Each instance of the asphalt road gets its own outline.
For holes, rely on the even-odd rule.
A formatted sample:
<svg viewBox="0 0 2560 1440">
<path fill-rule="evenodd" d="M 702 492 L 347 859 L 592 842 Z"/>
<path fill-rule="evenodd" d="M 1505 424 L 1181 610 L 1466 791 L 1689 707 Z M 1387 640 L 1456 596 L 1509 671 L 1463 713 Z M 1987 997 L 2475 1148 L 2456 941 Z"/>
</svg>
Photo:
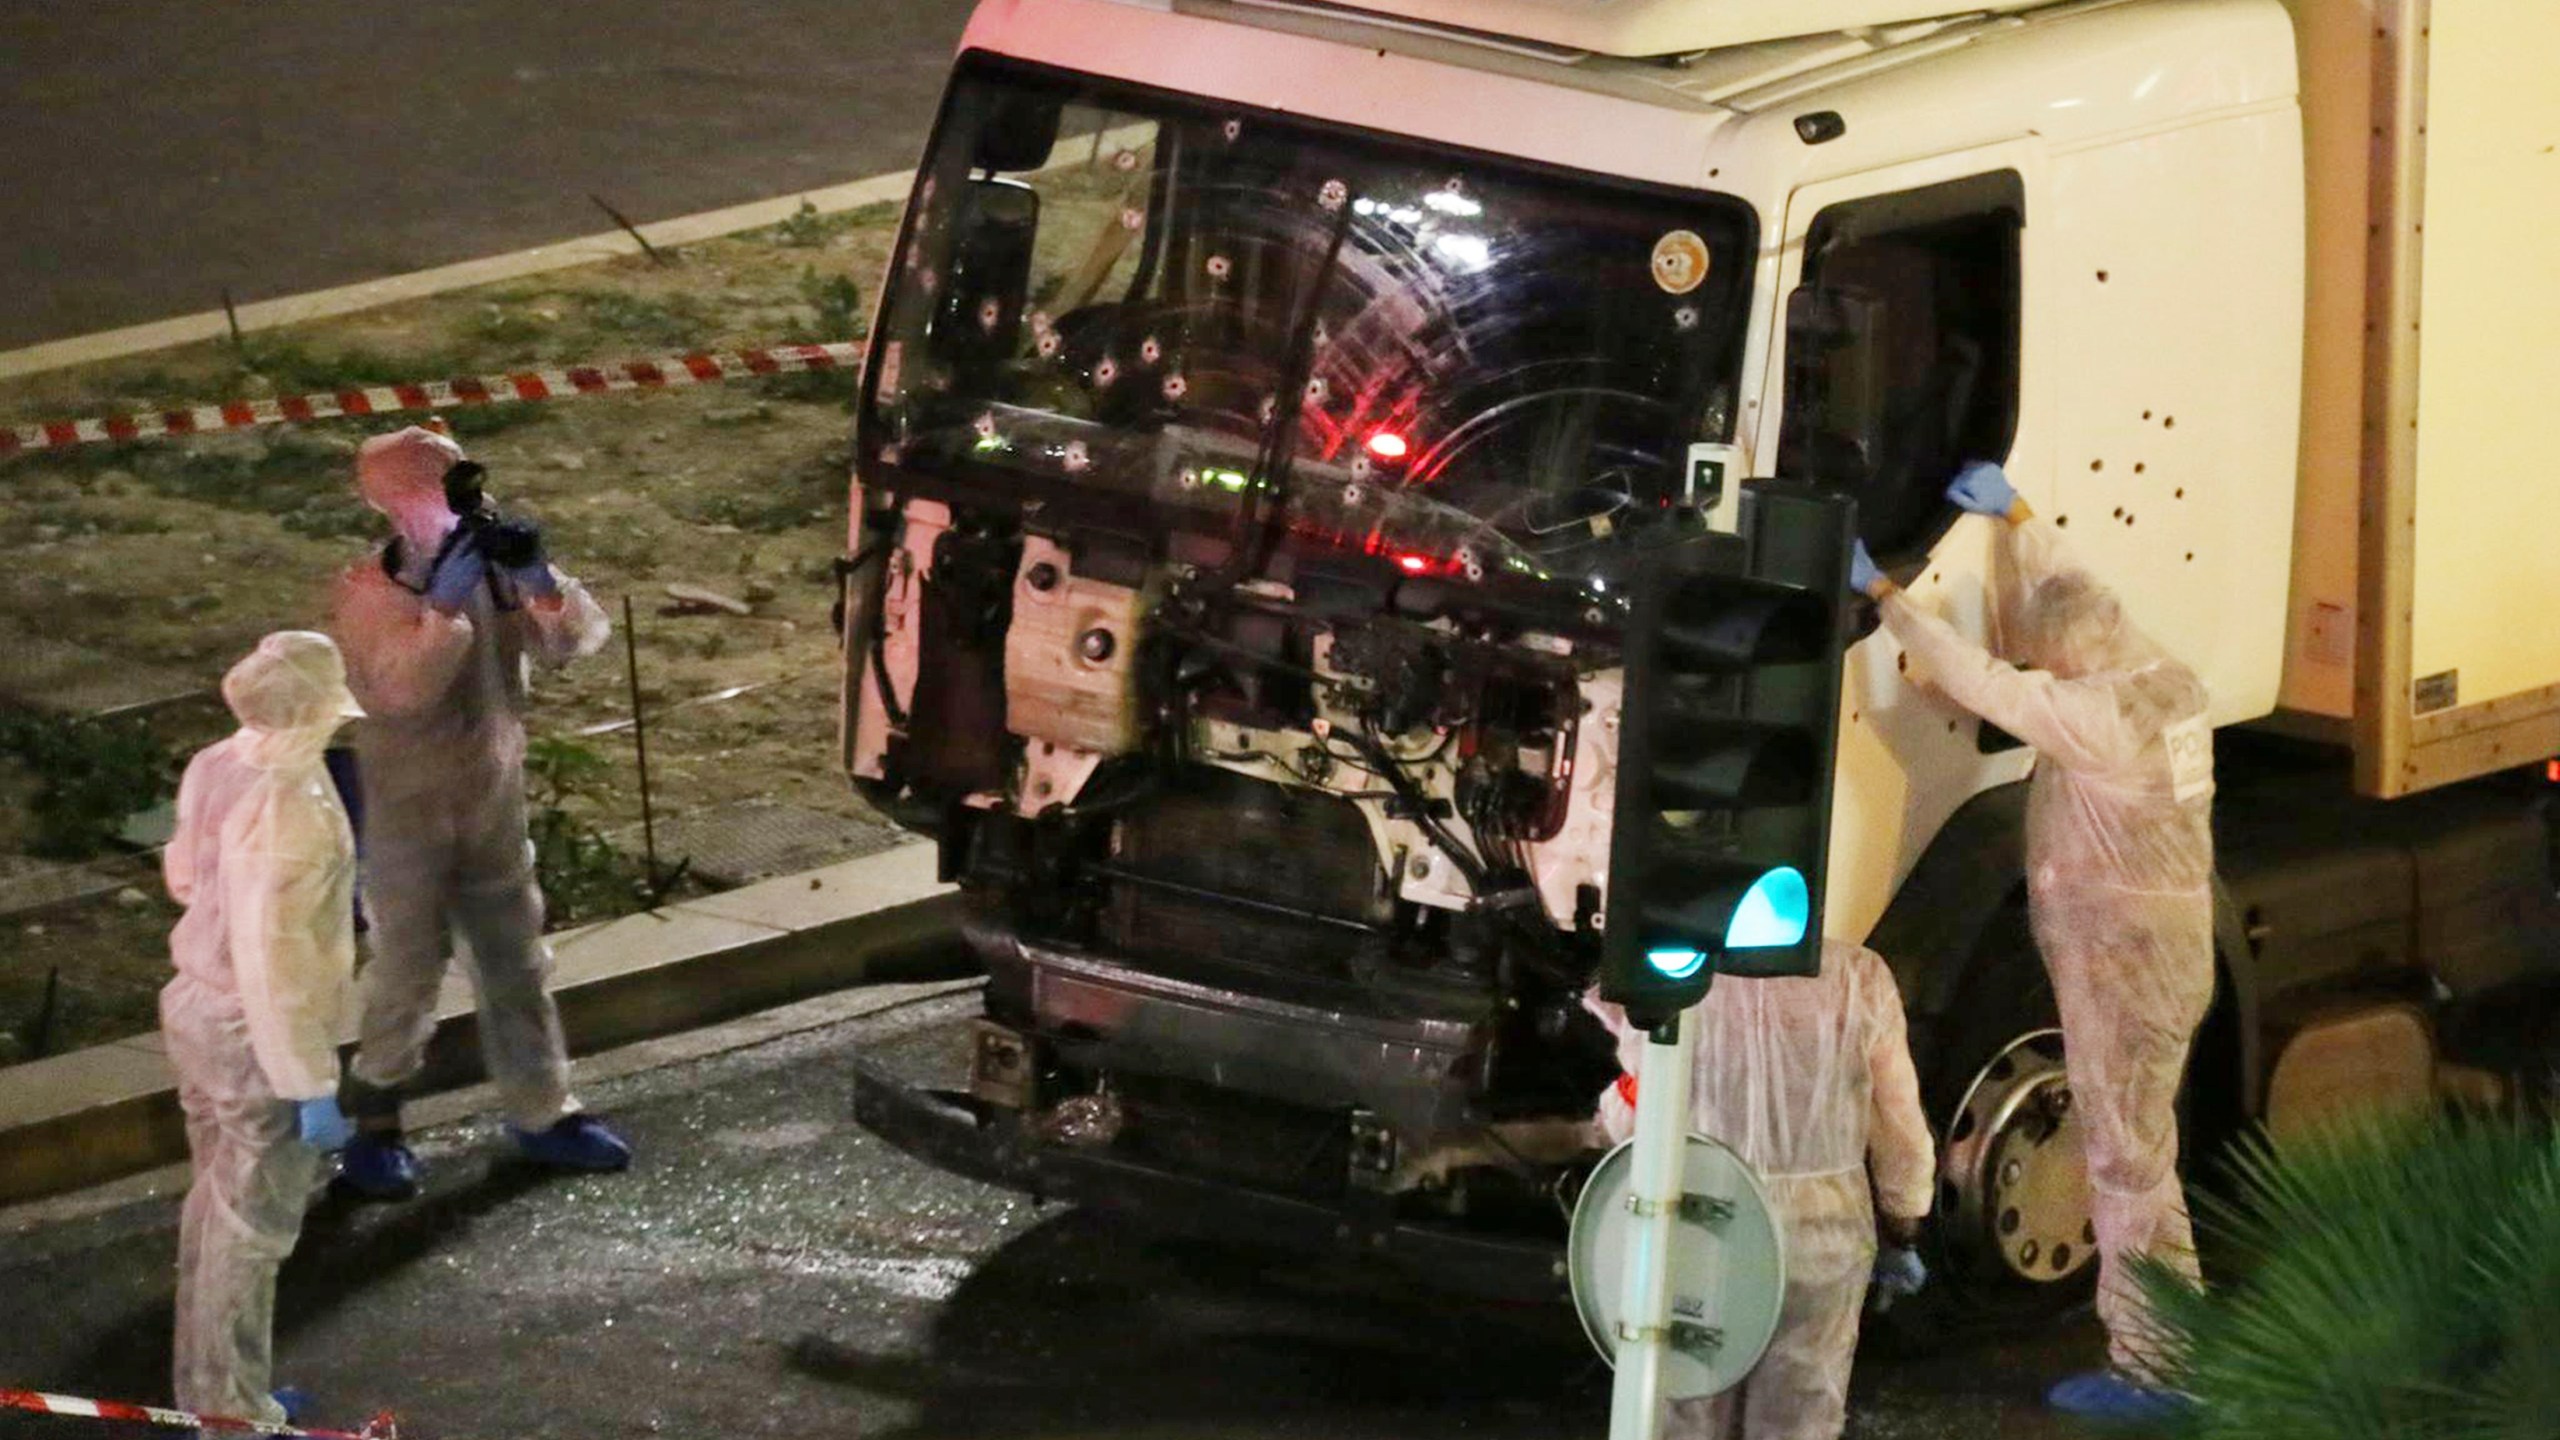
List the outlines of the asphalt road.
<svg viewBox="0 0 2560 1440">
<path fill-rule="evenodd" d="M 971 0 L 589 0 L 392 4 L 377 0 L 261 0 L 255 5 L 206 5 L 190 0 L 29 0 L 0 7 L 0 193 L 11 200 L 0 233 L 0 348 L 215 308 L 225 285 L 243 303 L 438 265 L 608 229 L 592 192 L 641 223 L 908 168 L 918 154 Z"/>
<path fill-rule="evenodd" d="M 752 1047 L 581 1087 L 634 1135 L 642 1163 L 625 1177 L 547 1179 L 501 1159 L 484 1121 L 426 1132 L 431 1189 L 410 1206 L 317 1210 L 281 1285 L 280 1376 L 318 1396 L 321 1423 L 353 1423 L 388 1405 L 410 1440 L 653 1436 L 1210 1437 L 1226 1440 L 1602 1436 L 1606 1381 L 1566 1311 L 1469 1305 L 1345 1268 L 1259 1260 L 1150 1237 L 943 1175 L 893 1152 L 849 1123 L 850 1057 L 861 1050 L 942 1084 L 960 1075 L 972 995 L 924 1001 Z M 175 1204 L 161 1198 L 57 1223 L 0 1241 L 0 1294 L 18 1322 L 0 1327 L 0 1384 L 143 1400 L 164 1397 Z M 2035 1406 L 2036 1382 L 2094 1353 L 2086 1322 L 2023 1341 L 1861 1363 L 1852 1437 L 2054 1437 L 2075 1433 Z M 0 1437 L 95 1440 L 108 1426 L 0 1415 Z"/>
</svg>

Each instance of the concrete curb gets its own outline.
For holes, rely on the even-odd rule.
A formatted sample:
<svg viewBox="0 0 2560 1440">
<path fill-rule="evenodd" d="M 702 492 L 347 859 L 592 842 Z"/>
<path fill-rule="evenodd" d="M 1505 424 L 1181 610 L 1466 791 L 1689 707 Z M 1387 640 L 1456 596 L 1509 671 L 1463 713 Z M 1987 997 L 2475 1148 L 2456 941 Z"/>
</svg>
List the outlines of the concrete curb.
<svg viewBox="0 0 2560 1440">
<path fill-rule="evenodd" d="M 573 1056 L 716 1023 L 856 984 L 955 977 L 976 969 L 957 939 L 958 895 L 936 876 L 936 846 L 909 841 L 881 853 L 553 936 L 554 989 Z M 0 1207 L 144 1172 L 185 1157 L 185 1138 L 173 1075 L 156 1032 L 0 1071 Z M 456 1089 L 482 1079 L 472 997 L 458 965 L 446 981 L 420 1094 Z"/>
</svg>

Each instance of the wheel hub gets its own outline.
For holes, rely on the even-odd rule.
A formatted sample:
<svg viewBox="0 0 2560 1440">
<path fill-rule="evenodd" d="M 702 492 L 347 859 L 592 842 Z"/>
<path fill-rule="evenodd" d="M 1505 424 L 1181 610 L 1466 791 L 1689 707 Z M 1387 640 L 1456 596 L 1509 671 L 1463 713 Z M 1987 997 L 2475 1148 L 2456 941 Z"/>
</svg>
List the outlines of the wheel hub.
<svg viewBox="0 0 2560 1440">
<path fill-rule="evenodd" d="M 2080 1126 L 2064 1070 L 2061 1031 L 2048 1029 L 2025 1033 L 1999 1051 L 1974 1079 L 1951 1121 L 1941 1167 L 1951 1250 L 1962 1265 L 1982 1276 L 2050 1284 L 2068 1280 L 2088 1268 L 2096 1252 Z"/>
</svg>

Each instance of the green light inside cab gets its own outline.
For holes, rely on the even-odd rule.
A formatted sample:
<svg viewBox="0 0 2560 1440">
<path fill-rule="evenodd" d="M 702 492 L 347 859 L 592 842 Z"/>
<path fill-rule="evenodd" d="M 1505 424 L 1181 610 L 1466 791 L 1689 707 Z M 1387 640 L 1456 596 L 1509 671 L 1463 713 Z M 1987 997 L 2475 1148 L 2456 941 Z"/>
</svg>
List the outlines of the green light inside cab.
<svg viewBox="0 0 2560 1440">
<path fill-rule="evenodd" d="M 1250 481 L 1248 476 L 1242 472 L 1229 469 L 1210 468 L 1201 470 L 1200 477 L 1203 482 L 1216 485 L 1234 492 L 1240 492 L 1247 488 Z"/>
<path fill-rule="evenodd" d="M 1697 973 L 1706 961 L 1706 953 L 1691 947 L 1658 947 L 1647 950 L 1645 957 L 1648 964 L 1665 977 L 1674 980 L 1685 979 Z"/>
<path fill-rule="evenodd" d="M 1728 949 L 1760 948 L 1793 945 L 1803 940 L 1809 925 L 1809 890 L 1803 875 L 1793 867 L 1780 866 L 1765 873 L 1756 880 L 1735 909 L 1724 937 Z"/>
</svg>

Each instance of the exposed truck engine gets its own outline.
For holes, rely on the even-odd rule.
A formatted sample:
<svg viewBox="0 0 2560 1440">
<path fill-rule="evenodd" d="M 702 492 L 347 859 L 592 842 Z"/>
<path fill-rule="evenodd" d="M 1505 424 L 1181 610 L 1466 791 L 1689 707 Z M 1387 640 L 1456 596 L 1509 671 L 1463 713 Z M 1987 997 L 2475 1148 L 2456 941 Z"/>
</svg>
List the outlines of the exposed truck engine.
<svg viewBox="0 0 2560 1440">
<path fill-rule="evenodd" d="M 1351 1181 L 1460 1212 L 1512 1206 L 1552 1228 L 1549 1182 L 1615 1064 L 1579 997 L 1591 974 L 1610 816 L 1625 575 L 1646 545 L 1706 533 L 1724 489 L 1689 485 L 1696 413 L 1733 411 L 1752 227 L 1744 211 L 1267 116 L 987 64 L 958 82 L 897 284 L 928 302 L 890 312 L 870 454 L 923 482 L 864 492 L 866 536 L 848 629 L 870 637 L 849 764 L 863 783 L 940 834 L 952 873 L 985 899 L 977 942 L 993 974 L 975 1097 L 1056 1132 L 1281 1192 L 1333 1198 Z M 1058 140 L 1066 107 L 1083 107 L 1077 139 Z M 985 179 L 996 169 L 1030 169 L 1049 183 Z"/>
</svg>

